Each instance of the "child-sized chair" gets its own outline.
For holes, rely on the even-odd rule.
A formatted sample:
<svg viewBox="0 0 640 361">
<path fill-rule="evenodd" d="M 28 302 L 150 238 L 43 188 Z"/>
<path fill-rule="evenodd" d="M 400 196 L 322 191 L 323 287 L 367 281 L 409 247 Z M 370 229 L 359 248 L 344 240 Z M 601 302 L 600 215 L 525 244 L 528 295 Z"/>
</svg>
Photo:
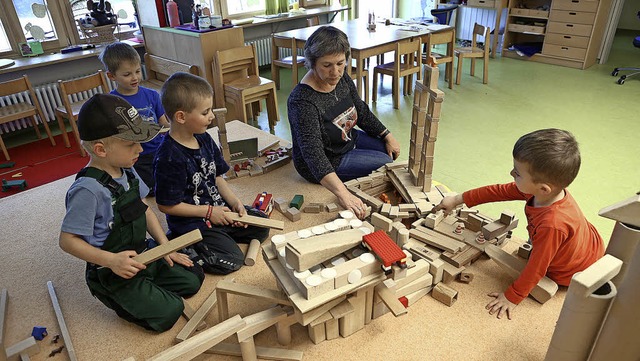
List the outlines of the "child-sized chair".
<svg viewBox="0 0 640 361">
<path fill-rule="evenodd" d="M 39 102 L 37 98 L 34 90 L 27 76 L 27 74 L 22 77 L 14 80 L 7 81 L 0 83 L 0 97 L 15 95 L 13 98 L 19 101 L 12 104 L 0 105 L 0 124 L 2 124 L 27 117 L 31 117 L 33 126 L 39 139 L 42 138 L 38 127 L 36 115 L 39 117 L 50 140 L 52 146 L 56 145 Z M 6 160 L 11 160 L 3 140 L 0 135 L 0 147 L 5 156 Z"/>
<path fill-rule="evenodd" d="M 454 53 L 457 58 L 457 62 L 456 85 L 459 85 L 461 76 L 463 60 L 465 58 L 471 58 L 470 76 L 475 76 L 475 64 L 476 58 L 483 58 L 484 63 L 483 72 L 483 83 L 488 84 L 488 67 L 490 47 L 489 44 L 489 35 L 490 31 L 489 27 L 485 27 L 475 22 L 471 47 L 462 47 L 454 49 Z M 478 37 L 484 37 L 484 49 L 478 47 Z"/>
</svg>

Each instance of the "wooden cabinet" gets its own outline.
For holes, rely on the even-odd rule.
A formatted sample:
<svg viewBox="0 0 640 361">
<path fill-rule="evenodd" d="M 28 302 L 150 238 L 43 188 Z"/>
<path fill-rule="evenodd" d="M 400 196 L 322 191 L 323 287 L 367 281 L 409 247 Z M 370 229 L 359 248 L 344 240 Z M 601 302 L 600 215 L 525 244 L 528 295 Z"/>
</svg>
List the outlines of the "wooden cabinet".
<svg viewBox="0 0 640 361">
<path fill-rule="evenodd" d="M 513 0 L 510 6 L 504 43 L 503 56 L 530 60 L 582 69 L 589 67 L 596 62 L 611 7 L 612 0 Z M 539 52 L 530 57 L 519 56 L 512 46 L 524 44 L 538 48 Z"/>
</svg>

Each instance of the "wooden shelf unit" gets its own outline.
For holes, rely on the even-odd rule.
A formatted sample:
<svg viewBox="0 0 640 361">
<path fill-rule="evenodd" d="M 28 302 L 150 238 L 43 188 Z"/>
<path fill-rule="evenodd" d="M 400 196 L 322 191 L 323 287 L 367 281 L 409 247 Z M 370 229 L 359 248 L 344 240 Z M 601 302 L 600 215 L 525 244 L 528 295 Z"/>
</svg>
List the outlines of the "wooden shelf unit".
<svg viewBox="0 0 640 361">
<path fill-rule="evenodd" d="M 512 0 L 510 4 L 504 41 L 503 56 L 564 66 L 581 69 L 585 69 L 592 65 L 596 62 L 611 7 L 612 0 Z M 509 49 L 512 45 L 521 43 L 540 43 L 543 51 L 531 57 L 524 57 Z"/>
</svg>

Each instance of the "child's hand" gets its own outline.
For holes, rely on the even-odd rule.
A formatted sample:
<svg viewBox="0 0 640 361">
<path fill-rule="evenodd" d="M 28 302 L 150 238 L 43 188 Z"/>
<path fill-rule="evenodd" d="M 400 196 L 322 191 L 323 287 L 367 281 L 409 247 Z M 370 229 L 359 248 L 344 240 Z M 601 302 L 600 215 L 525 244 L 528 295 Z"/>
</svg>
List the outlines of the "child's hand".
<svg viewBox="0 0 640 361">
<path fill-rule="evenodd" d="M 136 251 L 130 250 L 116 253 L 113 253 L 110 261 L 106 266 L 119 276 L 126 279 L 129 279 L 133 277 L 141 270 L 145 269 L 147 267 L 145 265 L 132 259 L 137 255 Z"/>
<path fill-rule="evenodd" d="M 166 258 L 165 259 L 170 266 L 174 266 L 174 263 L 180 264 L 186 267 L 190 267 L 194 266 L 192 261 L 187 255 L 183 253 L 174 252 L 164 257 Z"/>
<path fill-rule="evenodd" d="M 444 197 L 442 201 L 438 205 L 433 208 L 432 212 L 436 212 L 440 210 L 444 211 L 445 215 L 451 214 L 456 207 L 464 202 L 461 193 L 457 195 Z"/>
<path fill-rule="evenodd" d="M 247 213 L 243 203 L 239 200 L 236 200 L 238 201 L 234 204 L 232 206 L 233 211 L 237 213 L 241 217 L 245 216 Z M 248 224 L 243 223 L 239 221 L 235 221 L 237 222 L 233 222 L 232 226 L 235 227 L 240 227 L 247 228 Z"/>
<path fill-rule="evenodd" d="M 503 293 L 492 292 L 487 295 L 495 298 L 495 299 L 488 303 L 485 308 L 490 311 L 488 312 L 492 315 L 497 311 L 497 318 L 501 320 L 503 313 L 506 313 L 508 319 L 511 320 L 511 316 L 514 310 L 517 305 L 511 302 L 507 299 Z"/>
<path fill-rule="evenodd" d="M 225 212 L 229 212 L 230 210 L 228 207 L 224 206 L 214 206 L 213 208 L 212 206 L 212 211 L 209 219 L 212 223 L 216 225 L 220 225 L 224 226 L 232 224 L 232 220 L 227 217 L 224 213 Z"/>
</svg>

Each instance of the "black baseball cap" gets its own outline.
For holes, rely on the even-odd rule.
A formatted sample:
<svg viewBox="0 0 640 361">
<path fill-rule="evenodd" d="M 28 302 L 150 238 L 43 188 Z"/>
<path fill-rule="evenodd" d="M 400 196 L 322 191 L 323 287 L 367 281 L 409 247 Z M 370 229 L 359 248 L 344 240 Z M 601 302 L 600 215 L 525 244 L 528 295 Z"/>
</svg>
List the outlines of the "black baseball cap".
<svg viewBox="0 0 640 361">
<path fill-rule="evenodd" d="M 124 99 L 116 95 L 98 93 L 85 102 L 80 110 L 77 123 L 80 139 L 86 141 L 90 141 L 102 139 L 112 136 L 125 140 L 142 143 L 150 141 L 157 136 L 163 127 L 156 123 L 148 121 L 144 121 L 135 108 Z"/>
</svg>

